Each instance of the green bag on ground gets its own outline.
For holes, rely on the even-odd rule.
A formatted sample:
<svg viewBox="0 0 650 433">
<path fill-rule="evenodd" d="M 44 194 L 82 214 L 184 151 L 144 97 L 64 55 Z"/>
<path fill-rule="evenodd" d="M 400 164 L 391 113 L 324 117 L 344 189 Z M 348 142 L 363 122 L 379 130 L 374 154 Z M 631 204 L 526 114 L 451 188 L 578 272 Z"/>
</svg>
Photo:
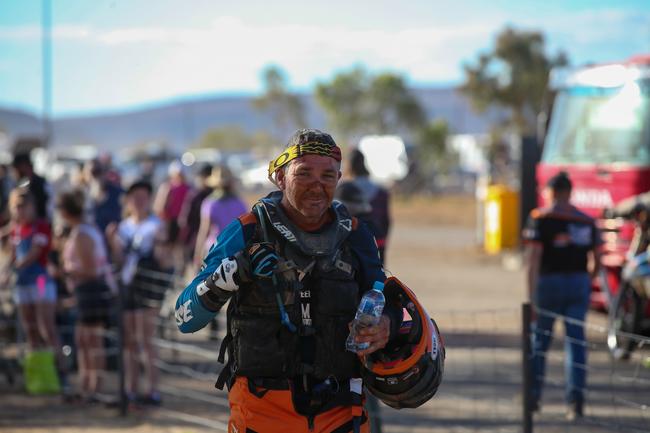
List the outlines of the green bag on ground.
<svg viewBox="0 0 650 433">
<path fill-rule="evenodd" d="M 53 351 L 43 350 L 29 352 L 25 357 L 23 368 L 25 385 L 28 393 L 33 395 L 54 394 L 60 392 L 60 385 L 55 363 L 55 359 Z"/>
</svg>

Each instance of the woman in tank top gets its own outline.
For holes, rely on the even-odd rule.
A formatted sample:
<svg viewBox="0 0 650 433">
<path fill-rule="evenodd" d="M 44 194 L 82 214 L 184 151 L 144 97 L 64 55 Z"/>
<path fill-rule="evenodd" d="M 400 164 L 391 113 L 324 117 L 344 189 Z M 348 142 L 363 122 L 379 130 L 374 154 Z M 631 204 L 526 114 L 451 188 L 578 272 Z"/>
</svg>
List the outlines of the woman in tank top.
<svg viewBox="0 0 650 433">
<path fill-rule="evenodd" d="M 114 292 L 114 287 L 103 239 L 97 228 L 84 222 L 84 195 L 79 191 L 61 193 L 57 199 L 57 208 L 63 220 L 70 227 L 70 234 L 63 248 L 63 269 L 68 287 L 74 290 L 77 303 L 78 315 L 75 333 L 80 391 L 85 399 L 94 400 L 101 383 L 101 376 L 105 368 L 105 357 L 103 340 Z"/>
<path fill-rule="evenodd" d="M 120 278 L 122 289 L 123 325 L 129 332 L 124 334 L 124 364 L 126 383 L 126 395 L 129 400 L 139 400 L 145 404 L 158 406 L 161 402 L 158 386 L 157 351 L 153 341 L 155 332 L 159 319 L 158 314 L 163 297 L 172 280 L 173 262 L 172 243 L 160 220 L 151 213 L 152 185 L 145 181 L 135 181 L 126 192 L 125 208 L 129 216 L 118 225 L 112 224 L 107 227 L 106 234 L 114 262 L 121 267 Z M 137 396 L 141 377 L 145 377 L 148 387 L 145 395 Z M 144 375 L 140 374 L 139 360 L 143 358 Z"/>
<path fill-rule="evenodd" d="M 212 194 L 205 199 L 201 207 L 201 220 L 196 242 L 194 260 L 195 266 L 199 267 L 203 259 L 214 242 L 217 236 L 231 221 L 248 211 L 248 206 L 236 193 L 235 189 L 236 179 L 227 167 L 223 166 L 213 168 L 212 173 L 207 182 L 213 189 Z"/>
</svg>

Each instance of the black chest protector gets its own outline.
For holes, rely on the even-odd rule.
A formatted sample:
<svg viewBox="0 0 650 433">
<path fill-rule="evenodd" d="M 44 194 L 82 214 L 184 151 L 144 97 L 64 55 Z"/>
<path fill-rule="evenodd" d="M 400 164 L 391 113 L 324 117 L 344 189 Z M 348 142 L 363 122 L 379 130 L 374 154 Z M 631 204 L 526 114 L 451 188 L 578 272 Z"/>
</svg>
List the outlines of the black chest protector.
<svg viewBox="0 0 650 433">
<path fill-rule="evenodd" d="M 348 323 L 353 320 L 360 298 L 360 289 L 355 277 L 360 264 L 349 248 L 347 240 L 352 228 L 352 220 L 343 206 L 335 202 L 332 209 L 336 218 L 320 233 L 307 233 L 300 230 L 287 218 L 279 205 L 281 194 L 274 193 L 261 200 L 256 206 L 260 206 L 266 221 L 258 221 L 258 225 L 266 223 L 268 239 L 263 239 L 263 231 L 257 230 L 252 242 L 268 241 L 275 244 L 281 257 L 283 272 L 278 284 L 256 282 L 242 285 L 233 298 L 228 309 L 228 336 L 224 342 L 228 347 L 229 359 L 220 378 L 221 383 L 230 382 L 237 376 L 290 379 L 307 374 L 317 381 L 334 378 L 340 382 L 360 375 L 360 364 L 356 355 L 345 350 L 345 342 L 349 332 Z M 291 323 L 296 326 L 293 331 L 281 323 L 280 312 L 276 295 L 278 291 Z"/>
</svg>

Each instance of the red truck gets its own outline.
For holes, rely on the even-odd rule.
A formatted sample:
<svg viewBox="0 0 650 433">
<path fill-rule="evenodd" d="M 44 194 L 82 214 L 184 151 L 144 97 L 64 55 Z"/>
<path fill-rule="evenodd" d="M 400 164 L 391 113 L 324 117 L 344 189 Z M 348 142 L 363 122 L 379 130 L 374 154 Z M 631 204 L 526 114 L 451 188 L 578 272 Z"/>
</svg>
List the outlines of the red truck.
<svg viewBox="0 0 650 433">
<path fill-rule="evenodd" d="M 574 185 L 572 200 L 577 207 L 597 219 L 603 235 L 603 264 L 607 285 L 597 280 L 592 295 L 592 307 L 606 310 L 618 287 L 621 268 L 625 260 L 634 228 L 632 223 L 619 219 L 603 219 L 603 209 L 611 208 L 622 200 L 650 190 L 650 54 L 635 56 L 623 62 L 603 64 L 571 69 L 554 70 L 551 75 L 551 88 L 556 94 L 543 149 L 541 162 L 537 165 L 537 185 L 545 185 L 548 179 L 562 170 L 569 173 Z"/>
</svg>

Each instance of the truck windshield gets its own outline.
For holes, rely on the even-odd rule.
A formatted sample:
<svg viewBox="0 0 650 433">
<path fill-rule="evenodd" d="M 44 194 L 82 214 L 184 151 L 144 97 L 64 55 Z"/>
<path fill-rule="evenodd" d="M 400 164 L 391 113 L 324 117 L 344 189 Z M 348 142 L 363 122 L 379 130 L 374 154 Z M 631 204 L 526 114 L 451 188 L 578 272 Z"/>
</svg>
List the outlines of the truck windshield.
<svg viewBox="0 0 650 433">
<path fill-rule="evenodd" d="M 621 87 L 611 89 L 592 87 L 578 87 L 566 89 L 558 93 L 544 150 L 543 159 L 545 163 L 562 164 L 580 163 L 587 164 L 595 163 L 599 164 L 622 163 L 637 165 L 650 165 L 650 81 L 645 80 L 628 83 Z"/>
</svg>

